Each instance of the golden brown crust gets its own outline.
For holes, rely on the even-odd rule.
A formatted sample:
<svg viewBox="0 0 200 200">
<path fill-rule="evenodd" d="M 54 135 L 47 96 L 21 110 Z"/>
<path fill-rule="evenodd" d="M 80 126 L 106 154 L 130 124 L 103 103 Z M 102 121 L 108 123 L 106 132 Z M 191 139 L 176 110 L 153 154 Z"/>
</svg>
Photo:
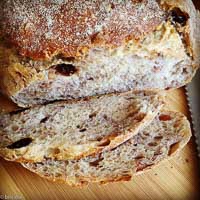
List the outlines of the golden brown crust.
<svg viewBox="0 0 200 200">
<path fill-rule="evenodd" d="M 160 3 L 165 9 L 170 10 L 175 9 L 173 8 L 178 8 L 183 12 L 187 13 L 189 17 L 188 23 L 188 27 L 187 34 L 188 32 L 188 37 L 185 38 L 187 46 L 190 50 L 192 53 L 193 58 L 195 61 L 195 65 L 192 67 L 197 68 L 198 68 L 200 63 L 199 52 L 200 54 L 200 16 L 199 11 L 196 10 L 192 1 L 190 0 L 175 0 L 177 1 L 171 0 L 160 0 Z"/>
<path fill-rule="evenodd" d="M 75 57 L 82 53 L 92 46 L 97 45 L 119 46 L 128 39 L 138 39 L 143 35 L 155 29 L 156 26 L 162 22 L 165 13 L 160 9 L 158 4 L 156 1 L 148 0 L 140 0 L 119 1 L 115 0 L 89 1 L 76 1 L 72 0 L 67 2 L 51 1 L 22 1 L 2 0 L 0 3 L 0 18 L 1 36 L 12 46 L 18 49 L 20 55 L 26 56 L 36 60 L 41 59 L 49 59 L 56 55 L 61 54 L 66 57 L 72 56 Z"/>
<path fill-rule="evenodd" d="M 35 69 L 33 68 L 27 68 L 22 65 L 18 63 L 14 63 L 16 64 L 10 65 L 6 68 L 0 68 L 0 91 L 6 95 L 7 97 L 11 96 L 17 92 L 18 92 L 29 85 L 30 82 L 34 82 L 35 81 L 44 79 L 44 74 L 42 73 L 37 73 Z"/>
</svg>

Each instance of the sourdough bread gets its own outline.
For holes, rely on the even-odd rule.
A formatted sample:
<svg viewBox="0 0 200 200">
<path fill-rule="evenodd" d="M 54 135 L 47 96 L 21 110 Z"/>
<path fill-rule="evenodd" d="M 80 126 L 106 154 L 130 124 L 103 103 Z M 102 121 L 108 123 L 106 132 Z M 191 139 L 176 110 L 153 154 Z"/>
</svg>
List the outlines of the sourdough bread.
<svg viewBox="0 0 200 200">
<path fill-rule="evenodd" d="M 8 1 L 2 0 L 0 8 L 0 25 L 1 29 L 0 56 L 0 90 L 20 106 L 25 107 L 60 99 L 75 99 L 83 97 L 114 92 L 123 92 L 131 90 L 160 90 L 180 87 L 190 81 L 199 65 L 200 27 L 200 18 L 191 0 L 182 0 L 176 1 L 168 0 L 116 1 L 85 1 L 77 4 L 78 1 L 70 1 L 70 5 L 64 1 L 44 4 L 44 2 L 33 1 Z M 74 17 L 74 21 L 66 20 Z M 78 18 L 82 19 L 80 24 Z M 16 12 L 12 13 L 14 8 Z"/>
<path fill-rule="evenodd" d="M 143 172 L 148 169 L 157 165 L 162 161 L 170 158 L 177 153 L 184 147 L 191 137 L 190 126 L 186 118 L 180 113 L 164 111 L 159 114 L 151 123 L 151 124 L 142 130 L 140 130 L 138 134 L 132 137 L 131 139 L 112 150 L 77 160 L 67 160 L 59 161 L 52 159 L 45 159 L 45 161 L 36 163 L 23 163 L 22 165 L 33 172 L 52 181 L 61 181 L 73 186 L 80 186 L 85 185 L 91 182 L 104 183 L 118 181 L 125 181 L 130 180 L 132 176 Z"/>
</svg>

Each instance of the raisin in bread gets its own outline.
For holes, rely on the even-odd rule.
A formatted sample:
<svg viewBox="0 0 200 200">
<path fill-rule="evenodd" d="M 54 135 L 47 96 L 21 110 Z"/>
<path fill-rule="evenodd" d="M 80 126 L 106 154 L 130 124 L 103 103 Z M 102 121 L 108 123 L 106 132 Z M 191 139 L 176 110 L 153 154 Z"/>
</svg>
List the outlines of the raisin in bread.
<svg viewBox="0 0 200 200">
<path fill-rule="evenodd" d="M 56 102 L 46 105 L 38 106 L 20 111 L 0 115 L 0 155 L 8 160 L 19 161 L 25 160 L 32 161 L 41 161 L 45 158 L 68 159 L 75 159 L 95 153 L 114 148 L 130 138 L 138 132 L 141 128 L 150 123 L 159 111 L 163 104 L 162 96 L 142 93 L 129 93 L 117 94 L 113 94 L 83 99 L 79 101 L 68 101 Z"/>
<path fill-rule="evenodd" d="M 131 139 L 112 150 L 91 156 L 86 157 L 79 160 L 67 160 L 59 161 L 52 159 L 45 159 L 45 161 L 36 163 L 23 163 L 22 165 L 33 172 L 43 177 L 53 181 L 61 181 L 73 186 L 81 186 L 91 182 L 104 183 L 118 181 L 126 181 L 131 179 L 133 175 L 135 175 L 155 166 L 162 161 L 170 158 L 181 150 L 187 143 L 191 137 L 190 126 L 188 121 L 181 113 L 165 111 L 159 114 L 151 123 L 151 124 L 142 130 L 140 130 L 138 134 L 132 137 Z"/>
<path fill-rule="evenodd" d="M 46 3 L 35 1 L 11 1 L 1 0 L 0 5 L 0 64 L 0 90 L 20 106 L 26 107 L 60 99 L 71 99 L 115 92 L 123 92 L 131 90 L 159 90 L 180 87 L 190 81 L 199 65 L 200 29 L 200 18 L 191 0 L 181 0 L 177 1 L 169 0 L 156 1 L 156 0 L 101 1 L 101 3 L 97 1 L 71 1 L 67 3 L 63 1 L 50 2 Z"/>
</svg>

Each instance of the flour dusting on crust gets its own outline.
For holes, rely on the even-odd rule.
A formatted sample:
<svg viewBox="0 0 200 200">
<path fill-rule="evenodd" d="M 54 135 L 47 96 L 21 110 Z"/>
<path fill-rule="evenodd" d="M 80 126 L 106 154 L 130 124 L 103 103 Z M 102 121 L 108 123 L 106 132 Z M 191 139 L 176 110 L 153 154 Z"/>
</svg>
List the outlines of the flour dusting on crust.
<svg viewBox="0 0 200 200">
<path fill-rule="evenodd" d="M 164 14 L 155 0 L 144 0 L 140 1 L 136 0 L 131 1 L 131 0 L 124 1 L 118 0 L 101 0 L 97 1 L 91 0 L 84 1 L 76 0 L 1 0 L 0 5 L 0 19 L 1 35 L 8 41 L 17 48 L 20 54 L 35 59 L 49 59 L 58 54 L 62 54 L 64 56 L 76 56 L 84 51 L 92 45 L 98 44 L 99 45 L 105 44 L 109 46 L 119 46 L 126 40 L 132 38 L 137 39 L 146 33 L 153 30 L 163 20 Z"/>
</svg>

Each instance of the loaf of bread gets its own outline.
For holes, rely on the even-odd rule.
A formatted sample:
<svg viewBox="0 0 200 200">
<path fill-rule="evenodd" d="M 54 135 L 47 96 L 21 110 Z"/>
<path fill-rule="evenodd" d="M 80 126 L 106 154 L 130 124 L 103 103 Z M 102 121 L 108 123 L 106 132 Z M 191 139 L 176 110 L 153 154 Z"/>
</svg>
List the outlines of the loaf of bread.
<svg viewBox="0 0 200 200">
<path fill-rule="evenodd" d="M 59 161 L 52 159 L 45 159 L 45 161 L 36 163 L 22 163 L 23 166 L 43 177 L 53 181 L 61 181 L 73 186 L 81 186 L 91 182 L 104 183 L 118 181 L 125 181 L 130 180 L 132 176 L 142 172 L 157 165 L 162 161 L 170 158 L 182 149 L 189 140 L 191 136 L 189 121 L 181 114 L 175 112 L 163 111 L 153 120 L 151 124 L 142 130 L 136 135 L 126 142 L 115 148 L 115 149 L 91 156 L 86 157 L 79 160 L 67 160 Z"/>
<path fill-rule="evenodd" d="M 39 106 L 24 110 L 0 115 L 0 155 L 8 160 L 17 161 L 32 161 L 39 162 L 46 158 L 55 158 L 59 160 L 66 159 L 77 159 L 84 156 L 114 148 L 129 139 L 134 135 L 142 128 L 149 124 L 157 114 L 163 105 L 162 96 L 142 93 L 134 93 L 128 92 L 121 94 L 113 94 L 88 98 L 77 101 L 69 101 L 55 102 L 50 104 Z"/>
<path fill-rule="evenodd" d="M 190 81 L 199 65 L 200 29 L 200 18 L 191 0 L 133 0 L 121 1 L 115 0 L 109 1 L 105 0 L 99 1 L 40 1 L 36 0 L 24 1 L 0 0 L 0 7 L 0 90 L 20 106 L 26 107 L 60 99 L 71 99 L 115 92 L 123 92 L 131 90 L 159 90 L 180 87 Z"/>
</svg>

